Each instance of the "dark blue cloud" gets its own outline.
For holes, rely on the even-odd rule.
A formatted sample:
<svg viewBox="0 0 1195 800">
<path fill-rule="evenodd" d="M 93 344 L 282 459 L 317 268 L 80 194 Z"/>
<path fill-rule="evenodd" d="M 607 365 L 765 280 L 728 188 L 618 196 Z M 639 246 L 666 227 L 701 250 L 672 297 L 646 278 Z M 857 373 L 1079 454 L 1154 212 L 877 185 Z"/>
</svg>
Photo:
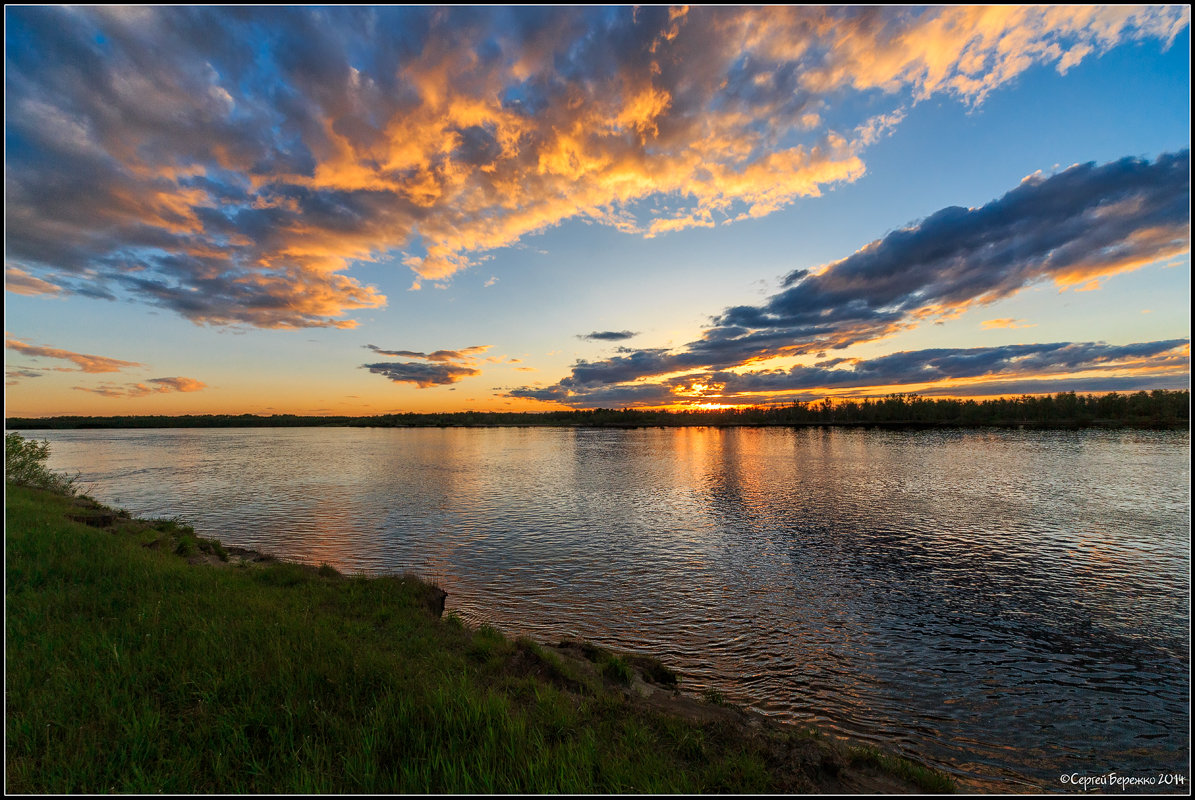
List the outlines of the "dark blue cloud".
<svg viewBox="0 0 1195 800">
<path fill-rule="evenodd" d="M 656 406 L 674 403 L 677 399 L 668 386 L 657 384 L 641 384 L 635 385 L 608 386 L 586 391 L 583 395 L 584 401 L 580 401 L 580 396 L 571 396 L 562 387 L 548 387 L 540 389 L 528 387 L 521 387 L 510 390 L 506 396 L 524 399 L 531 399 L 549 402 L 557 402 L 582 408 L 640 406 Z"/>
<path fill-rule="evenodd" d="M 455 383 L 465 378 L 481 374 L 480 370 L 466 365 L 446 363 L 384 362 L 361 365 L 366 369 L 373 373 L 382 375 L 395 382 L 416 384 L 420 388 L 427 388 Z"/>
<path fill-rule="evenodd" d="M 608 405 L 665 405 L 682 403 L 766 403 L 805 400 L 827 391 L 867 394 L 903 386 L 917 387 L 919 394 L 967 394 L 1076 391 L 1107 391 L 1146 388 L 1181 388 L 1189 383 L 1189 339 L 1174 339 L 1121 345 L 1098 343 L 1044 343 L 975 348 L 939 348 L 899 352 L 871 359 L 832 359 L 813 367 L 797 366 L 787 370 L 766 370 L 740 373 L 721 371 L 699 373 L 659 381 L 628 384 L 585 384 L 567 379 L 552 387 L 514 389 L 508 395 L 586 408 Z M 936 387 L 931 384 L 965 380 L 968 384 Z"/>
<path fill-rule="evenodd" d="M 603 361 L 578 362 L 559 387 L 578 391 L 686 370 L 725 369 L 770 356 L 815 354 L 881 338 L 929 318 L 952 314 L 1009 296 L 1045 280 L 1068 284 L 1089 282 L 1190 250 L 1190 179 L 1189 150 L 1149 160 L 1128 157 L 1105 165 L 1080 164 L 1051 177 L 1032 176 L 1002 197 L 974 210 L 950 206 L 904 229 L 895 231 L 820 271 L 796 270 L 786 278 L 784 288 L 761 305 L 727 308 L 701 338 L 674 351 L 651 349 L 627 351 Z"/>
<path fill-rule="evenodd" d="M 761 307 L 736 307 L 725 311 L 718 323 L 756 328 L 797 328 L 822 323 L 828 311 L 866 331 L 875 324 L 887 325 L 894 313 L 904 315 L 935 306 L 948 311 L 1001 299 L 1039 281 L 1052 280 L 1068 285 L 1084 283 L 1189 249 L 1190 179 L 1189 151 L 1163 155 L 1153 162 L 1133 157 L 1102 165 L 1080 164 L 1048 178 L 1033 176 L 999 199 L 975 209 L 948 207 L 905 229 L 895 231 L 814 276 L 800 269 L 787 276 L 784 289 Z"/>
<path fill-rule="evenodd" d="M 424 359 L 436 362 L 471 361 L 492 347 L 491 345 L 473 346 L 456 350 L 437 350 L 429 353 L 406 350 L 386 350 L 368 343 L 365 347 L 379 354 L 400 357 Z"/>
<path fill-rule="evenodd" d="M 1190 342 L 1186 338 L 1124 345 L 1109 345 L 1102 343 L 1054 343 L 1009 345 L 979 348 L 953 349 L 940 348 L 899 352 L 867 360 L 853 361 L 850 368 L 796 367 L 784 370 L 739 373 L 717 372 L 702 376 L 703 382 L 721 385 L 723 395 L 750 392 L 845 388 L 926 383 L 975 378 L 1002 378 L 1116 368 L 1142 361 L 1154 369 L 1163 368 L 1178 371 L 1189 370 L 1189 357 L 1177 351 Z"/>
<path fill-rule="evenodd" d="M 588 341 L 624 341 L 639 335 L 634 331 L 624 330 L 622 331 L 595 331 L 588 334 L 577 335 L 577 338 Z"/>
<path fill-rule="evenodd" d="M 474 346 L 457 350 L 439 350 L 428 352 L 405 350 L 387 350 L 368 343 L 365 348 L 382 355 L 404 358 L 421 359 L 431 363 L 409 362 L 387 362 L 361 365 L 366 370 L 383 375 L 395 382 L 415 383 L 420 389 L 455 383 L 465 378 L 481 374 L 481 370 L 475 366 L 477 357 L 489 349 L 490 345 Z"/>
</svg>

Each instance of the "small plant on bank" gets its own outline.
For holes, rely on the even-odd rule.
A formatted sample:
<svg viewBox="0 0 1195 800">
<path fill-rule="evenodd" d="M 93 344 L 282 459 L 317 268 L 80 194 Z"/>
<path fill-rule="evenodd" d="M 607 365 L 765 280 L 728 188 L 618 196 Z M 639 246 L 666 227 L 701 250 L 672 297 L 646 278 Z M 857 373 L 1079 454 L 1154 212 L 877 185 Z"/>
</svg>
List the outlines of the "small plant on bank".
<svg viewBox="0 0 1195 800">
<path fill-rule="evenodd" d="M 721 706 L 726 704 L 725 696 L 718 690 L 714 688 L 709 688 L 703 691 L 703 696 L 709 703 Z"/>
<path fill-rule="evenodd" d="M 77 494 L 79 475 L 70 476 L 50 470 L 44 465 L 49 457 L 49 441 L 26 440 L 16 432 L 5 434 L 5 478 L 8 482 L 45 489 L 58 493 L 72 496 Z"/>
<path fill-rule="evenodd" d="M 632 675 L 631 668 L 623 658 L 611 655 L 601 666 L 601 673 L 608 679 L 620 685 L 627 686 L 631 685 Z"/>
<path fill-rule="evenodd" d="M 180 516 L 148 520 L 153 528 L 159 532 L 169 534 L 179 534 L 181 535 L 194 534 L 193 527 L 183 522 Z"/>
<path fill-rule="evenodd" d="M 675 688 L 679 686 L 679 674 L 664 664 L 658 659 L 651 656 L 636 654 L 627 655 L 628 663 L 640 670 L 646 680 L 661 686 Z"/>
<path fill-rule="evenodd" d="M 176 554 L 186 557 L 194 556 L 198 549 L 198 542 L 194 536 L 185 534 L 179 538 L 175 551 Z"/>
</svg>

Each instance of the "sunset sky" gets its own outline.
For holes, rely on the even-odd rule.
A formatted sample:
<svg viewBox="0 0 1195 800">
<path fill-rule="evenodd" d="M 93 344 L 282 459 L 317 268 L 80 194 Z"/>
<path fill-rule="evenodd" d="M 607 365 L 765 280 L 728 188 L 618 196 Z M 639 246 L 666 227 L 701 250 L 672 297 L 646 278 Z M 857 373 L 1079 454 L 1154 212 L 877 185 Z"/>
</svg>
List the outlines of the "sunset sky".
<svg viewBox="0 0 1195 800">
<path fill-rule="evenodd" d="M 898 392 L 958 396 L 1190 387 L 1190 32 L 1187 6 L 1047 7 L 483 8 L 11 7 L 6 8 L 5 362 L 7 415 L 240 413 L 373 414 L 394 412 L 754 404 Z"/>
</svg>

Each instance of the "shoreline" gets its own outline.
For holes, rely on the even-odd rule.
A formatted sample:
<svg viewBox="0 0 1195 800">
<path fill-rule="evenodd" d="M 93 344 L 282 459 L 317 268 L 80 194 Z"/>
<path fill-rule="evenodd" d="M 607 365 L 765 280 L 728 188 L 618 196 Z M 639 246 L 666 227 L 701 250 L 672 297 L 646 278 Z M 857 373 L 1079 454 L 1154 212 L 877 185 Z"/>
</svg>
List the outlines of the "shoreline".
<svg viewBox="0 0 1195 800">
<path fill-rule="evenodd" d="M 1067 431 L 1097 430 L 1116 431 L 1190 431 L 1190 423 L 1186 419 L 1151 423 L 1136 423 L 1112 420 L 1072 421 L 1049 423 L 1022 421 L 976 423 L 920 421 L 764 422 L 635 422 L 487 423 L 481 422 L 389 424 L 367 424 L 355 422 L 333 422 L 273 423 L 266 421 L 250 423 L 177 425 L 173 424 L 100 424 L 92 423 L 39 425 L 34 423 L 54 422 L 56 418 L 39 419 L 14 418 L 6 421 L 6 431 L 97 430 L 204 430 L 327 428 L 412 429 L 562 429 L 624 430 L 647 429 L 701 429 L 773 428 L 806 429 L 817 428 L 899 430 L 954 430 L 973 431 L 996 430 Z"/>
<path fill-rule="evenodd" d="M 769 731 L 790 733 L 811 730 L 822 736 L 829 736 L 846 747 L 863 747 L 887 756 L 880 746 L 866 744 L 841 734 L 825 734 L 814 726 L 803 726 L 722 700 L 714 702 L 684 686 L 681 674 L 652 656 L 614 649 L 567 637 L 562 638 L 555 644 L 521 635 L 520 640 L 531 640 L 540 648 L 569 663 L 574 670 L 594 676 L 600 671 L 603 658 L 616 657 L 626 660 L 631 669 L 630 685 L 625 688 L 648 708 L 695 722 L 730 725 L 753 732 Z M 945 776 L 956 785 L 955 792 L 1007 794 L 1012 786 L 1024 793 L 1045 791 L 1045 787 L 1020 774 L 1002 779 L 954 774 L 906 755 L 896 757 Z M 230 559 L 224 560 L 213 553 L 200 552 L 188 557 L 188 564 L 224 567 L 287 564 L 317 573 L 323 568 L 304 562 L 290 561 L 258 550 L 236 546 L 223 546 Z M 436 584 L 428 582 L 415 573 L 402 573 L 402 579 L 413 579 L 433 587 L 427 608 L 439 618 L 456 616 L 447 606 L 448 593 Z M 877 794 L 904 793 L 895 787 L 858 787 Z M 395 575 L 359 575 L 341 573 L 347 578 L 387 578 Z M 454 620 L 474 631 L 490 626 L 486 624 L 470 627 L 462 621 Z"/>
<path fill-rule="evenodd" d="M 669 730 L 693 730 L 700 741 L 719 742 L 718 747 L 751 751 L 767 765 L 772 788 L 787 792 L 897 793 L 952 790 L 953 780 L 926 765 L 872 746 L 838 739 L 730 705 L 700 699 L 682 691 L 683 679 L 655 658 L 629 653 L 617 653 L 588 643 L 568 640 L 546 645 L 522 637 L 510 643 L 502 633 L 486 625 L 469 630 L 453 614 L 443 615 L 446 592 L 413 576 L 348 577 L 325 565 L 320 567 L 283 561 L 269 554 L 247 548 L 222 546 L 218 541 L 195 536 L 193 529 L 175 520 L 136 520 L 85 496 L 49 501 L 63 504 L 63 516 L 81 528 L 96 532 L 113 544 L 136 542 L 136 550 L 169 562 L 185 561 L 186 569 L 219 566 L 219 573 L 256 583 L 302 586 L 306 582 L 326 587 L 324 591 L 376 589 L 397 584 L 414 597 L 416 606 L 433 619 L 436 634 L 469 642 L 504 653 L 504 661 L 491 664 L 503 681 L 528 680 L 581 709 L 595 703 L 618 720 L 656 719 Z M 19 694 L 10 700 L 10 714 L 23 708 Z M 13 525 L 12 510 L 6 503 L 6 519 Z M 358 613 L 351 604 L 345 608 L 350 615 Z M 1007 790 L 992 786 L 983 791 Z"/>
</svg>

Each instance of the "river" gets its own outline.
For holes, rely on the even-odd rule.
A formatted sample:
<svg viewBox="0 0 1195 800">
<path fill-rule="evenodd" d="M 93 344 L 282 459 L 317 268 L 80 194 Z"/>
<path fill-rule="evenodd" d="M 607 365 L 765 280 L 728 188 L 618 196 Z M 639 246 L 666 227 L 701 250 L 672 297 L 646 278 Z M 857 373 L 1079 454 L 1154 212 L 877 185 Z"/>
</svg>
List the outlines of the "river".
<svg viewBox="0 0 1195 800">
<path fill-rule="evenodd" d="M 1188 432 L 959 430 L 933 431 L 715 428 L 614 430 L 554 428 L 408 429 L 305 428 L 66 431 L 25 431 L 52 443 L 52 467 L 80 473 L 90 495 L 139 516 L 182 516 L 202 536 L 352 573 L 416 572 L 448 590 L 448 608 L 468 621 L 551 642 L 568 636 L 658 656 L 682 672 L 684 685 L 781 718 L 897 749 L 951 772 L 967 786 L 1008 791 L 1071 789 L 1062 775 L 1183 776 L 1189 781 L 1190 438 Z"/>
</svg>

